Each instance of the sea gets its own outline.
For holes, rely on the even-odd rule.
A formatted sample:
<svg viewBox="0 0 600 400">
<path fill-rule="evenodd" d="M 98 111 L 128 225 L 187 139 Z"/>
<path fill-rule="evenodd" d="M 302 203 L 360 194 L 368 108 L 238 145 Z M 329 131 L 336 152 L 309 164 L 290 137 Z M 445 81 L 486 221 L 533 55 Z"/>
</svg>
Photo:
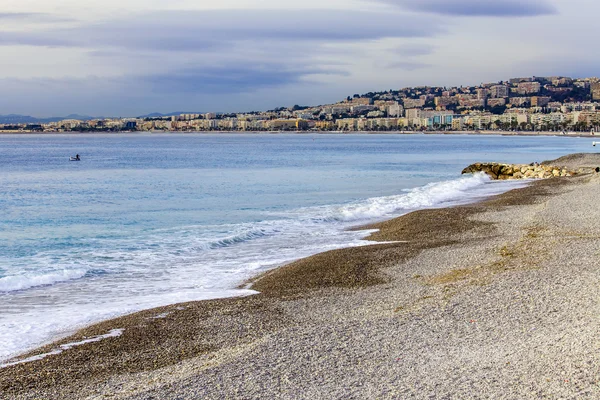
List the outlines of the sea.
<svg viewBox="0 0 600 400">
<path fill-rule="evenodd" d="M 461 176 L 461 169 L 479 160 L 521 163 L 539 162 L 571 153 L 593 151 L 591 139 L 568 137 L 517 137 L 511 136 L 364 134 L 46 134 L 0 135 L 0 362 L 99 321 L 148 308 L 187 301 L 255 294 L 241 286 L 246 280 L 262 272 L 300 258 L 333 249 L 371 244 L 364 239 L 370 232 L 347 230 L 367 223 L 388 219 L 419 209 L 443 207 L 472 202 L 527 184 L 527 182 L 493 182 L 483 175 Z M 82 161 L 68 160 L 77 153 Z"/>
</svg>

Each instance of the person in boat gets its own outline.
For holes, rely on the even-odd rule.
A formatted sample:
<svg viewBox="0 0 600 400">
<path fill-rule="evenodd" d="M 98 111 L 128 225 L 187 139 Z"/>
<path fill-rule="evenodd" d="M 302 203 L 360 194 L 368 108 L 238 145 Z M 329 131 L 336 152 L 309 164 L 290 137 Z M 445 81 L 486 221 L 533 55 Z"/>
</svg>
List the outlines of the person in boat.
<svg viewBox="0 0 600 400">
<path fill-rule="evenodd" d="M 78 161 L 80 161 L 80 158 L 79 154 L 76 154 L 75 159 Z"/>
</svg>

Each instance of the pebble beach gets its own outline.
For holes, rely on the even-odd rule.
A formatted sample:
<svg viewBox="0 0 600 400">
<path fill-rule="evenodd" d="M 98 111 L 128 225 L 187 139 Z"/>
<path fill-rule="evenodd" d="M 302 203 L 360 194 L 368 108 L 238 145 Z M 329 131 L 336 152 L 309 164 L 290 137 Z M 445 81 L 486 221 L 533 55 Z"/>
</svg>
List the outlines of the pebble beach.
<svg viewBox="0 0 600 400">
<path fill-rule="evenodd" d="M 374 245 L 327 252 L 306 258 L 256 277 L 246 285 L 260 294 L 246 297 L 178 304 L 149 310 L 93 325 L 67 338 L 20 357 L 0 370 L 0 399 L 236 399 L 273 398 L 289 399 L 376 398 L 421 399 L 479 399 L 600 398 L 600 341 L 598 335 L 600 324 L 600 175 L 593 172 L 600 163 L 600 154 L 576 154 L 545 163 L 585 172 L 576 176 L 546 179 L 475 204 L 419 211 L 368 227 L 379 230 L 370 237 Z"/>
</svg>

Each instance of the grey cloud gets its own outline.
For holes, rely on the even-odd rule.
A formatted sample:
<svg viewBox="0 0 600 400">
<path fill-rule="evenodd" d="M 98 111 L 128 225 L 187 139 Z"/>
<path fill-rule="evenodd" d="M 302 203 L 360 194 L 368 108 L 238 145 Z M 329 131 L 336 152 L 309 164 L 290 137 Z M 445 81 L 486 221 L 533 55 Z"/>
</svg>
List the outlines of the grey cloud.
<svg viewBox="0 0 600 400">
<path fill-rule="evenodd" d="M 444 32 L 443 23 L 429 18 L 412 17 L 405 20 L 400 13 L 371 13 L 348 11 L 338 11 L 308 10 L 291 12 L 287 15 L 275 10 L 209 10 L 207 11 L 178 11 L 147 13 L 125 20 L 118 20 L 68 29 L 51 30 L 35 33 L 12 34 L 3 39 L 2 43 L 7 44 L 36 43 L 35 34 L 41 46 L 48 42 L 94 49 L 109 47 L 166 51 L 200 51 L 227 46 L 232 42 L 255 41 L 283 41 L 295 43 L 301 41 L 321 42 L 372 40 L 388 37 L 419 38 L 435 36 Z M 6 33 L 0 33 L 1 38 Z"/>
<path fill-rule="evenodd" d="M 398 5 L 405 9 L 418 12 L 422 12 L 434 14 L 455 16 L 478 17 L 484 16 L 491 17 L 530 17 L 556 14 L 557 10 L 554 6 L 546 0 L 383 0 L 384 2 Z"/>
<path fill-rule="evenodd" d="M 435 52 L 436 47 L 432 45 L 426 44 L 411 44 L 407 45 L 403 45 L 397 47 L 391 50 L 396 54 L 407 57 L 415 57 L 429 55 Z"/>
<path fill-rule="evenodd" d="M 203 30 L 182 26 L 178 27 L 156 26 L 149 27 L 132 25 L 128 26 L 106 26 L 92 27 L 81 35 L 79 45 L 84 47 L 104 48 L 108 47 L 117 48 L 124 48 L 130 50 L 152 50 L 172 52 L 187 51 L 203 51 L 215 48 L 227 49 L 223 47 L 231 47 L 223 40 L 212 40 L 208 38 Z"/>
<path fill-rule="evenodd" d="M 151 75 L 137 78 L 142 83 L 150 87 L 155 91 L 161 93 L 175 93 L 190 92 L 204 94 L 216 94 L 250 92 L 265 88 L 279 87 L 299 82 L 313 75 L 319 74 L 340 75 L 345 75 L 345 72 L 337 70 L 307 67 L 290 69 L 284 65 L 274 64 L 258 65 L 241 67 L 237 66 L 229 66 L 189 69 L 178 71 L 172 71 L 168 73 Z"/>
<path fill-rule="evenodd" d="M 0 45 L 19 45 L 45 47 L 69 47 L 78 46 L 78 41 L 70 39 L 66 37 L 47 35 L 37 33 L 23 32 L 0 32 Z"/>
<path fill-rule="evenodd" d="M 39 16 L 41 14 L 37 13 L 0 13 L 0 20 L 19 19 L 26 19 Z"/>
<path fill-rule="evenodd" d="M 581 78 L 597 76 L 600 69 L 600 60 L 595 59 L 583 53 L 575 56 L 559 58 L 551 56 L 537 58 L 519 63 L 519 67 L 531 75 L 544 76 L 568 76 L 574 78 Z M 526 76 L 525 73 L 520 75 Z"/>
<path fill-rule="evenodd" d="M 177 102 L 209 102 L 220 95 L 229 102 L 238 100 L 230 94 L 240 94 L 249 98 L 244 101 L 263 101 L 259 99 L 248 100 L 258 92 L 267 92 L 280 99 L 292 95 L 279 90 L 287 87 L 312 88 L 316 92 L 328 84 L 316 83 L 319 75 L 344 76 L 346 67 L 326 61 L 327 67 L 311 60 L 324 51 L 336 50 L 334 45 L 387 38 L 428 38 L 442 35 L 447 29 L 438 17 L 427 15 L 411 15 L 409 19 L 402 11 L 385 13 L 375 12 L 305 10 L 286 13 L 273 10 L 219 10 L 146 13 L 100 23 L 24 32 L 0 32 L 0 45 L 69 46 L 85 51 L 101 64 L 103 56 L 123 68 L 123 77 L 53 80 L 39 80 L 0 85 L 0 90 L 23 93 L 39 93 L 45 90 L 47 101 L 45 107 L 54 107 L 52 92 L 61 93 L 64 103 L 80 97 L 81 106 L 95 104 L 101 99 L 125 99 L 112 104 L 98 106 L 104 108 L 136 107 L 171 108 Z M 135 68 L 149 58 L 168 62 L 148 62 L 148 68 Z M 75 108 L 72 112 L 89 113 L 86 109 Z"/>
<path fill-rule="evenodd" d="M 410 61 L 402 61 L 400 62 L 392 63 L 388 65 L 388 69 L 398 69 L 406 71 L 413 71 L 427 68 L 432 67 L 432 65 L 427 63 L 414 62 Z"/>
<path fill-rule="evenodd" d="M 184 13 L 174 12 L 149 15 L 146 19 L 154 19 L 154 24 L 172 26 L 173 20 L 182 26 L 196 27 L 214 40 L 224 36 L 235 39 L 258 38 L 293 40 L 352 40 L 375 39 L 383 37 L 427 37 L 440 33 L 440 26 L 434 21 L 417 18 L 405 19 L 400 15 L 392 13 L 375 13 L 338 10 L 333 11 L 319 10 L 308 10 L 283 13 L 279 10 L 211 10 Z"/>
<path fill-rule="evenodd" d="M 0 12 L 0 21 L 22 21 L 24 20 L 38 22 L 58 22 L 75 21 L 71 18 L 66 17 L 59 15 L 46 13 L 26 12 L 14 12 L 12 13 Z"/>
<path fill-rule="evenodd" d="M 313 92 L 321 89 L 323 85 L 311 80 L 316 74 L 347 75 L 343 71 L 306 65 L 293 67 L 282 64 L 251 64 L 243 66 L 214 66 L 207 68 L 189 68 L 162 73 L 139 76 L 132 74 L 118 77 L 56 78 L 10 79 L 0 79 L 0 107 L 16 112 L 40 113 L 44 115 L 55 113 L 71 113 L 115 115 L 137 115 L 154 110 L 187 109 L 197 107 L 197 109 L 229 111 L 272 107 L 297 96 L 295 89 L 285 93 L 282 89 L 295 85 L 305 92 L 307 87 L 313 88 Z"/>
<path fill-rule="evenodd" d="M 175 70 L 162 73 L 139 75 L 130 74 L 119 77 L 103 77 L 91 76 L 84 78 L 43 78 L 21 79 L 0 79 L 0 95 L 3 89 L 7 90 L 6 94 L 13 91 L 15 87 L 19 87 L 32 89 L 45 87 L 54 90 L 61 90 L 65 88 L 76 91 L 118 91 L 124 88 L 140 93 L 154 92 L 160 94 L 225 94 L 251 92 L 262 89 L 280 87 L 301 82 L 310 82 L 312 75 L 333 75 L 346 76 L 347 72 L 338 69 L 314 67 L 308 65 L 291 67 L 284 64 L 262 64 L 250 62 L 243 66 L 222 66 L 198 67 Z"/>
<path fill-rule="evenodd" d="M 419 61 L 419 57 L 433 54 L 436 48 L 435 46 L 428 44 L 405 44 L 392 49 L 393 53 L 402 57 L 401 61 L 391 63 L 387 65 L 387 69 L 396 69 L 406 71 L 412 71 L 419 70 L 431 67 L 431 64 Z"/>
</svg>

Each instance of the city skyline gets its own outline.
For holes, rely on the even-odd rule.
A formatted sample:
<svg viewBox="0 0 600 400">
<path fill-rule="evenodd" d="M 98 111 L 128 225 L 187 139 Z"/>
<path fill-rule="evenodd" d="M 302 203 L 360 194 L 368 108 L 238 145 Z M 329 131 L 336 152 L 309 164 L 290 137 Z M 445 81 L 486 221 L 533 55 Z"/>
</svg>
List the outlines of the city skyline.
<svg viewBox="0 0 600 400">
<path fill-rule="evenodd" d="M 394 90 L 352 95 L 337 103 L 328 105 L 281 107 L 272 110 L 247 113 L 182 113 L 178 115 L 156 114 L 130 118 L 98 118 L 74 115 L 63 118 L 44 120 L 19 116 L 0 116 L 0 132 L 8 133 L 29 132 L 110 132 L 137 131 L 154 132 L 249 131 L 253 132 L 310 131 L 316 132 L 419 131 L 437 132 L 442 131 L 538 131 L 567 133 L 588 131 L 593 135 L 600 130 L 600 81 L 597 77 L 575 78 L 559 76 L 518 77 L 469 87 L 437 87 L 433 86 L 411 87 Z"/>
<path fill-rule="evenodd" d="M 5 62 L 0 65 L 0 114 L 22 114 L 43 117 L 69 114 L 131 116 L 178 110 L 237 112 L 260 110 L 296 104 L 314 105 L 332 103 L 349 94 L 422 85 L 475 85 L 505 76 L 557 75 L 577 77 L 595 76 L 600 59 L 590 51 L 594 37 L 585 33 L 599 7 L 586 0 L 563 1 L 424 0 L 413 2 L 400 0 L 284 2 L 232 0 L 220 2 L 218 6 L 195 1 L 107 1 L 100 6 L 88 1 L 58 1 L 23 0 L 8 2 L 1 13 L 0 44 Z"/>
</svg>

